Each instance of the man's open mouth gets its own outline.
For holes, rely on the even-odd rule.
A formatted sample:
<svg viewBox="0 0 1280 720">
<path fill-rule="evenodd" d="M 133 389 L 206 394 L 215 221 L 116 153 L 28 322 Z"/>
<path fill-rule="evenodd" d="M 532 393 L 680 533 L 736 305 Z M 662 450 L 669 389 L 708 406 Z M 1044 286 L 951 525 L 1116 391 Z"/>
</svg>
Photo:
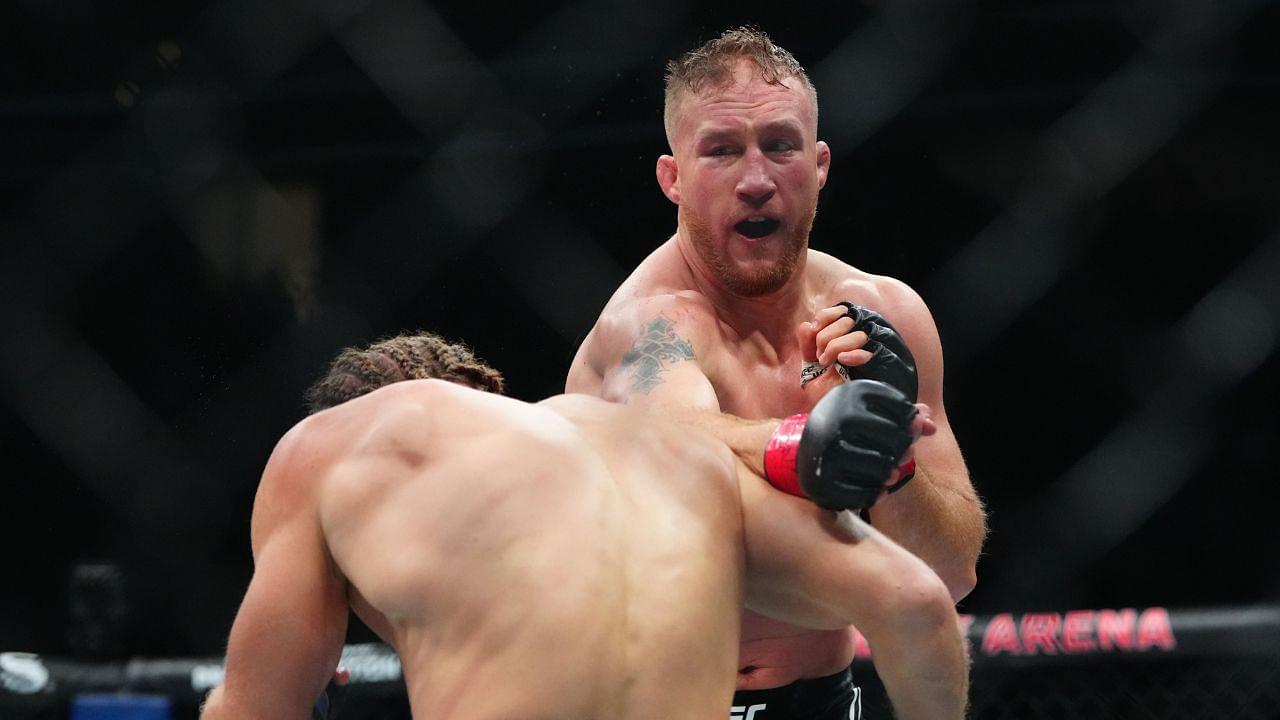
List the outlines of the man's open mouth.
<svg viewBox="0 0 1280 720">
<path fill-rule="evenodd" d="M 761 238 L 769 235 L 776 231 L 780 226 L 780 221 L 771 218 L 763 217 L 757 217 L 744 220 L 734 225 L 735 231 L 748 238 L 753 239 Z"/>
</svg>

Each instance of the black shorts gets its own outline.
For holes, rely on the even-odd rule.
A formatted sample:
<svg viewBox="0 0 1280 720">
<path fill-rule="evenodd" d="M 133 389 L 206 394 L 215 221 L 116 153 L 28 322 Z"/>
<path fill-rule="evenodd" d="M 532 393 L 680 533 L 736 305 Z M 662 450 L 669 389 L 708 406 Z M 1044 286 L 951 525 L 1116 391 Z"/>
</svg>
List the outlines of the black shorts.
<svg viewBox="0 0 1280 720">
<path fill-rule="evenodd" d="M 782 687 L 763 690 L 748 690 L 735 693 L 729 720 L 862 720 L 861 688 L 853 684 L 851 670 L 847 669 L 837 674 L 821 678 L 801 680 Z"/>
</svg>

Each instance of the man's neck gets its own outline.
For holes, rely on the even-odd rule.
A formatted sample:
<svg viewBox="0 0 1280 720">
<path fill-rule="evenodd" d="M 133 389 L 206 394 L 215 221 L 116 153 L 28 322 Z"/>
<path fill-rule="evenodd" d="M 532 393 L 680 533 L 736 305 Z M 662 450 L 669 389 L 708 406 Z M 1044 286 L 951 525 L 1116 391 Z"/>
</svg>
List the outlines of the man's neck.
<svg viewBox="0 0 1280 720">
<path fill-rule="evenodd" d="M 678 232 L 674 239 L 675 246 L 684 261 L 691 288 L 701 294 L 713 305 L 720 320 L 728 324 L 743 338 L 758 335 L 774 349 L 779 359 L 785 359 L 795 348 L 795 329 L 798 324 L 812 317 L 816 309 L 812 304 L 807 271 L 808 249 L 803 250 L 790 277 L 782 287 L 770 293 L 757 296 L 743 296 L 730 291 L 701 260 L 694 249 L 690 240 Z"/>
</svg>

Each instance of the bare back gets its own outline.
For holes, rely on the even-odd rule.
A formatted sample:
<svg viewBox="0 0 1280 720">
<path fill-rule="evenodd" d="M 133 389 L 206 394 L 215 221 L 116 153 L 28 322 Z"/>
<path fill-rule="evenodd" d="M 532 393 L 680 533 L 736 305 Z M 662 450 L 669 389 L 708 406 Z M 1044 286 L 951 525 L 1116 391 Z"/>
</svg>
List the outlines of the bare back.
<svg viewBox="0 0 1280 720">
<path fill-rule="evenodd" d="M 656 312 L 672 319 L 677 333 L 690 331 L 700 334 L 679 336 L 693 341 L 698 371 L 703 374 L 714 409 L 744 418 L 778 418 L 809 410 L 816 398 L 801 391 L 798 381 L 802 359 L 798 353 L 780 354 L 779 346 L 758 333 L 742 333 L 726 322 L 717 304 L 700 293 L 673 240 L 654 251 L 615 293 L 595 329 L 582 345 L 566 386 L 571 391 L 589 392 L 614 401 L 636 402 L 630 374 L 608 371 L 619 355 L 619 342 L 626 343 Z M 826 676 L 845 668 L 854 657 L 853 629 L 819 630 L 800 628 L 747 610 L 743 617 L 739 688 L 748 689 L 776 687 L 801 678 Z M 879 308 L 885 305 L 878 278 L 855 270 L 822 253 L 809 251 L 797 279 L 800 308 L 795 316 L 779 318 L 790 342 L 792 328 L 819 308 L 847 299 Z M 673 380 L 669 384 L 685 398 L 698 395 Z M 660 390 L 642 396 L 644 402 L 665 402 Z M 652 302 L 650 298 L 674 298 L 674 302 Z M 671 366 L 668 378 L 684 369 Z"/>
<path fill-rule="evenodd" d="M 330 554 L 350 585 L 351 606 L 400 653 L 415 718 L 703 718 L 723 716 L 734 687 L 743 565 L 740 504 L 731 457 L 721 447 L 685 430 L 637 429 L 642 421 L 635 412 L 583 397 L 559 397 L 533 406 L 435 381 L 415 381 L 395 384 L 311 419 L 336 443 L 319 465 L 321 523 Z"/>
</svg>

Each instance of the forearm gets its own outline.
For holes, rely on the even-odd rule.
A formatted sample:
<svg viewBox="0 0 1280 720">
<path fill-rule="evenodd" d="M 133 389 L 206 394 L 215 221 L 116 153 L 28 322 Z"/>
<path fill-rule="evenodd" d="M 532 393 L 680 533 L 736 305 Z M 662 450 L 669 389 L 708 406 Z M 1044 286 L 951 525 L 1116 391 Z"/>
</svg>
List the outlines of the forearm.
<svg viewBox="0 0 1280 720">
<path fill-rule="evenodd" d="M 750 420 L 713 410 L 674 406 L 663 406 L 660 412 L 671 420 L 679 424 L 706 432 L 724 444 L 755 474 L 764 477 L 764 456 L 771 437 L 778 424 L 779 420 Z"/>
<path fill-rule="evenodd" d="M 955 609 L 940 579 L 914 557 L 894 571 L 893 588 L 884 587 L 870 591 L 882 595 L 881 609 L 867 622 L 859 626 L 870 645 L 876 670 L 885 687 L 899 720 L 958 720 L 963 717 L 968 694 L 968 654 Z"/>
<path fill-rule="evenodd" d="M 975 493 L 953 489 L 961 483 L 945 483 L 924 465 L 918 465 L 915 478 L 898 492 L 884 497 L 871 510 L 872 523 L 875 527 L 926 562 L 945 583 L 953 600 L 957 602 L 970 592 L 976 584 L 976 565 L 986 533 L 985 511 Z"/>
<path fill-rule="evenodd" d="M 257 718 L 276 720 L 305 720 L 311 717 L 312 707 L 301 704 L 284 710 L 270 702 L 261 704 L 253 702 L 242 694 L 237 695 L 226 693 L 225 684 L 217 686 L 209 693 L 201 707 L 199 720 L 241 720 Z"/>
<path fill-rule="evenodd" d="M 968 657 L 955 613 L 934 613 L 935 621 L 925 626 L 903 627 L 893 637 L 882 640 L 868 637 L 877 673 L 884 686 L 899 720 L 959 720 L 964 717 L 968 694 Z"/>
</svg>

